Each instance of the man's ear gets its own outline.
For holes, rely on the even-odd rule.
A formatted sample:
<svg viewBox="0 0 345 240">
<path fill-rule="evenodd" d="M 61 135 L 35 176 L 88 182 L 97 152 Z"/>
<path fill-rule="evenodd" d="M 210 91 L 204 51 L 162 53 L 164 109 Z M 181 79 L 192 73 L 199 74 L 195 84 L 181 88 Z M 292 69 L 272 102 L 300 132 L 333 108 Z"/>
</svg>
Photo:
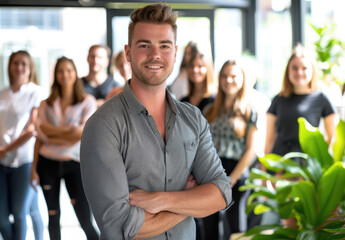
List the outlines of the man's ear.
<svg viewBox="0 0 345 240">
<path fill-rule="evenodd" d="M 130 49 L 129 45 L 126 44 L 124 47 L 125 52 L 127 61 L 130 62 L 131 62 L 130 55 Z"/>
</svg>

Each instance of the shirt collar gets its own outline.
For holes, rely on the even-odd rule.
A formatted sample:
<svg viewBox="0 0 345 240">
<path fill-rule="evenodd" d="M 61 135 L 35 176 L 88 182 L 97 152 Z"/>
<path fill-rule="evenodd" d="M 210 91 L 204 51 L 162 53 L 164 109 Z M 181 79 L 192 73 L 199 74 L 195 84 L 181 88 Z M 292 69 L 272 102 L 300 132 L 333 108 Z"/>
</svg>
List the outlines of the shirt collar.
<svg viewBox="0 0 345 240">
<path fill-rule="evenodd" d="M 143 106 L 135 96 L 129 85 L 130 81 L 131 80 L 128 80 L 125 85 L 123 91 L 123 95 L 125 98 L 129 108 L 132 113 L 136 114 L 143 113 L 141 112 L 147 113 L 147 109 Z M 168 90 L 166 90 L 166 95 L 167 103 L 168 103 L 171 110 L 174 114 L 179 114 L 179 110 L 177 108 L 176 104 L 176 100 L 174 99 L 173 98 Z"/>
</svg>

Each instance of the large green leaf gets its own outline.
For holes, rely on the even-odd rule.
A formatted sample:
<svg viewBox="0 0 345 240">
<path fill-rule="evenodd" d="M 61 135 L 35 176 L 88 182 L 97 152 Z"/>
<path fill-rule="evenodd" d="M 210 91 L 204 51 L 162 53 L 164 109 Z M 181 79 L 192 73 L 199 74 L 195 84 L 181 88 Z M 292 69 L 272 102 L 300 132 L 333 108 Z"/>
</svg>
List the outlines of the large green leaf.
<svg viewBox="0 0 345 240">
<path fill-rule="evenodd" d="M 307 159 L 307 163 L 306 170 L 307 172 L 310 177 L 310 179 L 315 183 L 313 184 L 317 185 L 322 175 L 322 169 L 320 163 L 316 158 L 310 156 L 309 155 Z"/>
<path fill-rule="evenodd" d="M 305 220 L 304 226 L 310 225 L 312 226 L 316 226 L 317 215 L 316 200 L 316 192 L 313 183 L 306 181 L 301 181 L 297 184 L 293 186 L 292 195 L 293 196 L 298 199 L 302 206 L 302 210 L 301 214 L 303 214 L 305 218 L 304 220 Z"/>
<path fill-rule="evenodd" d="M 298 118 L 299 128 L 299 139 L 302 151 L 307 154 L 319 160 L 320 163 L 323 169 L 327 169 L 333 164 L 333 160 L 331 156 L 328 151 L 328 145 L 323 136 L 318 129 L 309 124 L 305 118 Z"/>
<path fill-rule="evenodd" d="M 327 240 L 344 240 L 345 238 L 345 234 L 334 234 L 329 237 L 325 239 Z M 325 238 L 321 239 L 319 240 L 324 240 Z"/>
<path fill-rule="evenodd" d="M 281 203 L 277 207 L 279 215 L 281 219 L 287 219 L 291 217 L 295 217 L 295 215 L 296 215 L 294 210 L 297 203 L 294 201 L 290 200 L 289 202 Z"/>
<path fill-rule="evenodd" d="M 319 225 L 323 224 L 334 210 L 340 203 L 343 198 L 344 194 L 345 170 L 341 162 L 336 162 L 325 172 L 321 178 L 317 187 L 318 199 L 319 207 L 319 211 L 317 224 Z"/>
<path fill-rule="evenodd" d="M 297 184 L 299 183 L 295 181 L 279 180 L 281 181 L 277 181 L 276 186 L 276 198 L 279 203 L 287 202 L 286 201 L 286 200 L 290 195 L 292 190 L 292 186 Z"/>
<path fill-rule="evenodd" d="M 345 122 L 342 120 L 340 120 L 337 126 L 336 131 L 335 141 L 333 147 L 334 162 L 335 161 L 344 161 L 345 153 L 344 155 L 345 149 Z"/>
<path fill-rule="evenodd" d="M 281 171 L 282 169 L 277 166 L 271 166 L 270 162 L 275 161 L 281 160 L 282 156 L 276 154 L 270 153 L 271 154 L 267 154 L 263 157 L 258 156 L 259 161 L 263 164 L 265 168 L 272 171 L 277 172 Z"/>
<path fill-rule="evenodd" d="M 268 180 L 273 177 L 273 176 L 265 171 L 259 170 L 261 169 L 253 168 L 252 168 L 250 172 L 250 174 L 248 178 L 249 181 L 252 182 L 252 180 L 257 179 Z"/>
<path fill-rule="evenodd" d="M 290 173 L 294 174 L 294 176 L 299 176 L 303 178 L 308 180 L 309 178 L 302 167 L 294 161 L 289 158 L 293 155 L 290 153 L 288 154 L 283 156 L 283 157 L 276 154 L 267 154 L 263 157 L 259 157 L 259 161 L 268 169 L 277 172 L 282 171 L 286 171 Z M 294 154 L 299 156 L 302 154 L 300 153 L 299 153 Z"/>
<path fill-rule="evenodd" d="M 267 190 L 263 190 L 257 191 L 251 194 L 248 198 L 247 204 L 251 204 L 255 198 L 261 197 L 265 197 L 269 199 L 275 200 L 276 198 L 275 194 L 274 194 L 268 190 L 266 189 Z"/>
<path fill-rule="evenodd" d="M 316 233 L 314 231 L 310 230 L 303 230 L 301 231 L 300 231 L 296 239 L 297 240 L 315 240 L 316 238 Z"/>
<path fill-rule="evenodd" d="M 273 203 L 276 201 L 256 201 L 248 204 L 246 208 L 246 214 L 248 214 L 252 211 L 257 215 L 259 215 L 265 212 L 269 211 L 273 211 L 277 212 L 276 204 Z"/>
</svg>

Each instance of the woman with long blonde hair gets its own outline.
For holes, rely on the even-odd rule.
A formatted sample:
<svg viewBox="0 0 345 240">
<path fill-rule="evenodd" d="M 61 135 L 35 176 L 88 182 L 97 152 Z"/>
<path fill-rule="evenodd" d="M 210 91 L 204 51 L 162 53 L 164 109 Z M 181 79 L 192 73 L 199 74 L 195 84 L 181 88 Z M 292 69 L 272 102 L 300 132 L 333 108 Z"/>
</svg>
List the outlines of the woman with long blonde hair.
<svg viewBox="0 0 345 240">
<path fill-rule="evenodd" d="M 30 172 L 33 159 L 33 153 L 36 133 L 35 128 L 35 124 L 37 116 L 37 109 L 45 94 L 42 88 L 38 85 L 38 79 L 34 62 L 28 51 L 20 50 L 11 54 L 8 67 L 8 74 L 10 82 L 10 87 L 0 91 L 0 232 L 4 239 L 26 240 L 27 230 L 26 216 L 30 212 L 34 230 L 35 240 L 43 240 L 43 224 L 38 205 L 38 193 L 33 190 L 30 185 Z M 11 213 L 13 217 L 13 224 L 9 218 Z"/>
<path fill-rule="evenodd" d="M 243 70 L 236 61 L 226 61 L 221 68 L 219 75 L 219 84 L 218 93 L 212 105 L 205 109 L 205 116 L 210 124 L 210 130 L 212 134 L 213 141 L 226 172 L 230 177 L 234 203 L 233 206 L 226 210 L 225 216 L 229 224 L 230 232 L 235 233 L 240 232 L 239 221 L 239 202 L 244 193 L 238 190 L 244 183 L 248 173 L 248 167 L 255 158 L 255 150 L 254 146 L 256 131 L 257 115 L 255 111 L 250 107 L 245 98 L 246 88 L 246 83 L 245 74 Z M 206 239 L 218 239 L 219 234 L 218 229 L 219 215 L 217 213 L 203 219 L 204 221 Z M 230 239 L 228 234 L 225 239 Z"/>
</svg>

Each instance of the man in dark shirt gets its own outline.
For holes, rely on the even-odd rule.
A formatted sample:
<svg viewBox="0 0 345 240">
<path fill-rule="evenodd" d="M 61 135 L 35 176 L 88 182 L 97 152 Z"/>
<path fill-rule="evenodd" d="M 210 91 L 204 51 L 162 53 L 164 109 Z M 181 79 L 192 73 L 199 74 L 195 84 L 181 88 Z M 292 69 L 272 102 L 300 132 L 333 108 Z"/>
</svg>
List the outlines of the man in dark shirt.
<svg viewBox="0 0 345 240">
<path fill-rule="evenodd" d="M 112 76 L 107 73 L 107 68 L 109 64 L 109 60 L 111 52 L 107 46 L 101 45 L 94 45 L 90 47 L 87 59 L 89 66 L 89 71 L 88 75 L 82 78 L 84 85 L 84 90 L 88 93 L 92 95 L 97 99 L 97 103 L 98 107 L 104 103 L 106 96 L 111 89 L 119 85 Z"/>
</svg>

